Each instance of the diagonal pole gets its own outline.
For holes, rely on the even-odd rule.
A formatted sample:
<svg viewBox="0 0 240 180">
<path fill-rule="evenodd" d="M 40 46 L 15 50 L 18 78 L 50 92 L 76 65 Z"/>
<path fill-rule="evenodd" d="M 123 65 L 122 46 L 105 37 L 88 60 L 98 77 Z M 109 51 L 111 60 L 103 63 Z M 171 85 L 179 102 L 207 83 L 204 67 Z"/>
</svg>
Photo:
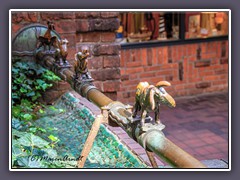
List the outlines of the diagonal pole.
<svg viewBox="0 0 240 180">
<path fill-rule="evenodd" d="M 158 166 L 154 156 L 154 153 L 150 151 L 146 150 L 146 153 L 148 157 L 153 168 L 158 168 Z"/>
<path fill-rule="evenodd" d="M 92 146 L 95 139 L 100 128 L 100 126 L 103 120 L 103 116 L 102 115 L 98 115 L 95 119 L 92 126 L 87 138 L 86 142 L 85 143 L 80 157 L 81 157 L 78 162 L 78 168 L 83 168 L 90 151 L 91 151 Z"/>
</svg>

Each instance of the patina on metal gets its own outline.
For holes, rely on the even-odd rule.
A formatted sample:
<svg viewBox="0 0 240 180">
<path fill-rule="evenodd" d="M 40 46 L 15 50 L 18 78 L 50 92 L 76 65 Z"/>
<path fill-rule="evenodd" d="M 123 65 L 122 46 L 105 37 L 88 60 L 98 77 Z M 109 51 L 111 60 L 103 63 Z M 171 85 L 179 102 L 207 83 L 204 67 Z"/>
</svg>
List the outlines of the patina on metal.
<svg viewBox="0 0 240 180">
<path fill-rule="evenodd" d="M 148 82 L 140 82 L 137 87 L 135 99 L 135 103 L 133 117 L 136 117 L 137 113 L 137 112 L 141 110 L 141 127 L 144 128 L 146 115 L 151 111 L 155 112 L 154 123 L 157 124 L 161 125 L 162 124 L 159 117 L 159 110 L 160 104 L 164 104 L 170 107 L 175 107 L 176 105 L 175 100 L 167 93 L 163 87 L 164 86 L 168 86 L 172 85 L 169 82 L 165 81 L 159 81 L 156 85 L 156 86 L 151 85 L 150 86 Z"/>
<path fill-rule="evenodd" d="M 132 115 L 131 110 L 129 110 L 129 106 L 127 106 L 119 102 L 113 101 L 98 90 L 91 82 L 83 81 L 73 81 L 74 73 L 68 68 L 57 68 L 54 66 L 55 60 L 54 56 L 43 51 L 45 50 L 40 50 L 35 53 L 36 57 L 38 63 L 51 70 L 62 78 L 70 83 L 74 90 L 95 104 L 100 108 L 105 107 L 107 113 L 108 119 L 114 122 L 125 130 L 128 134 L 128 135 L 134 139 L 146 149 L 146 150 L 154 153 L 170 164 L 174 167 L 183 168 L 205 168 L 207 167 L 193 157 L 166 138 L 162 131 L 163 126 L 159 127 L 158 124 L 146 123 L 144 124 L 145 129 L 143 131 L 140 121 L 142 118 L 133 118 Z M 146 117 L 144 121 L 150 117 Z"/>
</svg>

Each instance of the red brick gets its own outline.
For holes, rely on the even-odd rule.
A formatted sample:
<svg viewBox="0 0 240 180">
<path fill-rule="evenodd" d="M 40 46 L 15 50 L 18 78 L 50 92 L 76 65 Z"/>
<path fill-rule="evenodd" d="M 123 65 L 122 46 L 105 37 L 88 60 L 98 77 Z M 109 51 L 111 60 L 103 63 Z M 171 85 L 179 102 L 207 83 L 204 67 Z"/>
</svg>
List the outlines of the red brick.
<svg viewBox="0 0 240 180">
<path fill-rule="evenodd" d="M 100 15 L 102 18 L 109 18 L 118 17 L 119 13 L 120 12 L 101 12 Z"/>
<path fill-rule="evenodd" d="M 114 42 L 116 37 L 115 32 L 104 32 L 106 33 L 101 33 L 101 41 L 104 42 Z"/>
<path fill-rule="evenodd" d="M 220 59 L 220 64 L 228 64 L 228 58 L 223 58 L 225 59 Z"/>
<path fill-rule="evenodd" d="M 100 57 L 93 57 L 88 59 L 88 68 L 91 69 L 99 69 L 103 67 L 103 57 L 99 56 Z"/>
<path fill-rule="evenodd" d="M 106 69 L 103 71 L 104 75 L 104 78 L 107 80 L 120 79 L 121 77 L 120 73 L 120 69 L 118 68 L 113 68 L 111 69 Z"/>
<path fill-rule="evenodd" d="M 213 76 L 206 76 L 202 78 L 206 81 L 212 81 L 219 80 L 219 76 L 215 75 L 211 75 Z"/>
<path fill-rule="evenodd" d="M 107 81 L 103 82 L 103 91 L 106 92 L 115 92 L 119 90 L 120 88 L 120 81 Z"/>
<path fill-rule="evenodd" d="M 133 74 L 137 73 L 144 72 L 143 69 L 143 67 L 132 67 L 134 68 L 130 68 L 126 69 L 126 74 Z"/>
<path fill-rule="evenodd" d="M 144 72 L 140 74 L 140 78 L 151 77 L 155 77 L 155 73 L 153 72 Z"/>
<path fill-rule="evenodd" d="M 156 76 L 161 75 L 172 75 L 173 74 L 173 70 L 158 70 L 160 71 L 156 73 Z"/>
<path fill-rule="evenodd" d="M 147 64 L 148 66 L 152 66 L 152 50 L 153 49 L 149 48 L 147 50 Z"/>
<path fill-rule="evenodd" d="M 125 50 L 121 50 L 120 53 L 120 66 L 123 67 L 125 66 Z"/>
<path fill-rule="evenodd" d="M 120 67 L 120 57 L 116 55 L 117 56 L 104 56 L 103 59 L 103 67 L 105 68 L 116 67 Z"/>
<path fill-rule="evenodd" d="M 57 32 L 61 34 L 62 33 L 76 33 L 76 25 L 75 21 L 65 20 L 61 20 L 63 21 L 58 21 L 54 22 L 55 28 Z"/>
<path fill-rule="evenodd" d="M 81 20 L 76 20 L 76 31 L 79 32 L 88 32 L 90 28 L 90 25 L 88 20 L 83 19 Z"/>
<path fill-rule="evenodd" d="M 75 19 L 75 12 L 62 12 L 62 18 L 65 19 Z"/>
<path fill-rule="evenodd" d="M 216 58 L 216 53 L 203 53 L 205 54 L 201 54 L 201 58 L 204 59 L 209 59 Z"/>
<path fill-rule="evenodd" d="M 58 20 L 63 18 L 63 12 L 41 12 L 40 14 L 41 18 L 43 21 L 54 20 Z"/>
<path fill-rule="evenodd" d="M 221 69 L 219 70 L 215 70 L 215 74 L 219 75 L 220 74 L 227 74 L 228 73 L 225 69 Z"/>
<path fill-rule="evenodd" d="M 116 18 L 110 18 L 108 19 L 89 19 L 89 30 L 92 31 L 113 31 L 117 30 L 120 24 L 118 19 Z"/>
<path fill-rule="evenodd" d="M 134 61 L 132 62 L 128 62 L 126 63 L 126 67 L 130 67 L 128 68 L 135 67 L 141 67 L 142 66 L 142 62 L 140 61 Z"/>
<path fill-rule="evenodd" d="M 152 48 L 152 63 L 153 65 L 157 65 L 158 64 L 158 60 L 157 53 L 158 55 L 157 51 L 157 48 Z"/>
<path fill-rule="evenodd" d="M 209 60 L 200 60 L 195 62 L 195 67 L 206 67 L 211 65 L 211 61 Z"/>
<path fill-rule="evenodd" d="M 37 16 L 38 16 L 37 12 L 12 12 L 12 22 L 15 23 L 19 23 L 23 21 L 32 22 L 37 22 Z"/>
<path fill-rule="evenodd" d="M 78 40 L 81 42 L 100 42 L 100 38 L 101 36 L 99 32 L 87 32 L 79 34 L 80 39 Z"/>
<path fill-rule="evenodd" d="M 211 86 L 211 83 L 209 82 L 200 82 L 202 83 L 197 83 L 196 86 L 196 88 L 207 88 Z"/>
<path fill-rule="evenodd" d="M 64 34 L 60 37 L 63 39 L 65 39 L 66 38 L 69 42 L 68 47 L 72 47 L 76 50 L 75 46 L 76 48 L 76 37 L 75 33 L 71 33 L 73 34 Z"/>
<path fill-rule="evenodd" d="M 120 69 L 116 68 L 112 69 L 108 69 L 96 70 L 91 71 L 91 72 L 93 79 L 101 81 L 108 80 L 113 80 L 117 79 L 116 80 L 121 78 L 120 71 Z"/>
<path fill-rule="evenodd" d="M 141 48 L 142 60 L 142 64 L 143 66 L 147 65 L 147 51 L 144 47 L 142 50 Z"/>
<path fill-rule="evenodd" d="M 168 62 L 168 47 L 163 47 L 163 52 L 162 50 L 163 54 L 163 57 L 162 62 L 163 64 L 167 64 Z"/>
<path fill-rule="evenodd" d="M 12 34 L 14 38 L 15 33 L 17 33 L 20 29 L 24 27 L 24 25 L 22 24 L 12 24 L 12 33 L 14 34 Z"/>
<path fill-rule="evenodd" d="M 76 48 L 74 47 L 68 47 L 68 51 L 67 49 L 68 53 L 67 60 L 69 61 L 70 60 L 74 60 L 75 61 Z"/>
<path fill-rule="evenodd" d="M 117 93 L 115 92 L 104 92 L 105 95 L 114 101 L 118 100 L 117 99 Z"/>
<path fill-rule="evenodd" d="M 101 81 L 94 81 L 93 83 L 96 87 L 98 89 L 101 91 L 103 91 L 103 82 Z"/>
<path fill-rule="evenodd" d="M 124 81 L 129 80 L 129 75 L 124 74 L 122 75 L 121 76 L 121 80 Z"/>
<path fill-rule="evenodd" d="M 148 66 L 146 67 L 144 67 L 144 71 L 149 72 L 156 71 L 160 71 L 161 70 L 161 66 L 149 66 L 151 67 Z"/>
<path fill-rule="evenodd" d="M 93 51 L 93 55 L 99 56 L 100 55 L 118 55 L 120 50 L 120 45 L 115 43 L 111 43 L 106 44 L 98 44 L 94 45 L 92 51 Z"/>
<path fill-rule="evenodd" d="M 75 12 L 75 15 L 77 19 L 88 18 L 88 17 L 91 18 L 96 18 L 100 16 L 100 12 Z"/>
</svg>

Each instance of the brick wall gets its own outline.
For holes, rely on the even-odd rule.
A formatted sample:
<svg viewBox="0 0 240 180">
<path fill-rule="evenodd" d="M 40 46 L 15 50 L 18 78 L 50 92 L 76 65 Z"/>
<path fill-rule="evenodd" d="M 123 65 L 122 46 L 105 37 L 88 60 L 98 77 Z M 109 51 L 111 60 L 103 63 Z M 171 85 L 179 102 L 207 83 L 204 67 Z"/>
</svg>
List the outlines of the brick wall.
<svg viewBox="0 0 240 180">
<path fill-rule="evenodd" d="M 172 86 L 165 89 L 175 97 L 199 94 L 207 92 L 226 91 L 228 87 L 228 41 L 220 41 L 161 47 L 133 49 L 127 50 L 121 50 L 121 60 L 119 55 L 120 45 L 115 43 L 115 30 L 119 27 L 119 22 L 117 18 L 118 13 L 114 12 L 18 12 L 12 13 L 12 32 L 13 36 L 24 26 L 34 23 L 40 23 L 46 25 L 47 20 L 53 20 L 55 25 L 56 30 L 63 38 L 67 38 L 70 43 L 68 49 L 69 53 L 68 60 L 73 63 L 75 53 L 81 50 L 82 46 L 89 46 L 91 51 L 92 56 L 89 60 L 88 66 L 95 81 L 95 85 L 108 96 L 115 100 L 117 99 L 125 103 L 133 103 L 137 84 L 141 81 L 147 81 L 152 84 L 162 80 L 166 80 L 171 82 Z"/>
<path fill-rule="evenodd" d="M 228 41 L 213 41 L 215 42 L 189 44 L 185 45 L 180 45 L 161 47 L 121 50 L 121 60 L 120 64 L 121 68 L 121 78 L 122 82 L 118 94 L 118 99 L 125 103 L 134 103 L 135 90 L 137 85 L 140 81 L 146 81 L 152 84 L 156 84 L 159 80 L 168 80 L 173 86 L 164 88 L 175 97 L 199 94 L 203 93 L 219 91 L 228 91 Z"/>
<path fill-rule="evenodd" d="M 120 58 L 119 54 L 120 48 L 119 44 L 115 44 L 115 30 L 119 27 L 118 12 L 12 12 L 12 37 L 14 37 L 19 30 L 25 26 L 31 24 L 35 23 L 39 23 L 45 25 L 48 20 L 52 20 L 54 23 L 56 31 L 60 34 L 62 38 L 66 38 L 69 42 L 68 51 L 68 59 L 71 64 L 74 60 L 74 54 L 79 51 L 80 51 L 83 46 L 88 46 L 90 50 L 91 55 L 88 66 L 93 78 L 95 79 L 95 85 L 109 97 L 116 100 L 117 96 L 117 92 L 120 87 Z"/>
</svg>

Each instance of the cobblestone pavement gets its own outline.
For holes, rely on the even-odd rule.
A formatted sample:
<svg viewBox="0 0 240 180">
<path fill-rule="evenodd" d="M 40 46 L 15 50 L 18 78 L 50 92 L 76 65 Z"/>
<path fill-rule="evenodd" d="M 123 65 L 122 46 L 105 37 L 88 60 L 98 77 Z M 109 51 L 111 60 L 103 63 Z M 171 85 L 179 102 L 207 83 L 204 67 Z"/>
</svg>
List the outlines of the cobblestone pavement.
<svg viewBox="0 0 240 180">
<path fill-rule="evenodd" d="M 204 160 L 221 159 L 228 162 L 228 93 L 215 93 L 213 94 L 201 95 L 197 96 L 180 98 L 176 99 L 177 106 L 173 109 L 166 107 L 162 106 L 160 110 L 160 116 L 162 123 L 166 125 L 166 127 L 163 131 L 166 136 L 170 140 L 183 149 L 199 160 Z M 141 157 L 144 161 L 150 163 L 144 149 L 127 135 L 120 127 L 107 127 L 111 130 L 119 137 L 121 141 L 125 143 L 132 151 Z M 161 160 L 157 158 L 158 165 L 162 165 L 164 164 Z"/>
</svg>

